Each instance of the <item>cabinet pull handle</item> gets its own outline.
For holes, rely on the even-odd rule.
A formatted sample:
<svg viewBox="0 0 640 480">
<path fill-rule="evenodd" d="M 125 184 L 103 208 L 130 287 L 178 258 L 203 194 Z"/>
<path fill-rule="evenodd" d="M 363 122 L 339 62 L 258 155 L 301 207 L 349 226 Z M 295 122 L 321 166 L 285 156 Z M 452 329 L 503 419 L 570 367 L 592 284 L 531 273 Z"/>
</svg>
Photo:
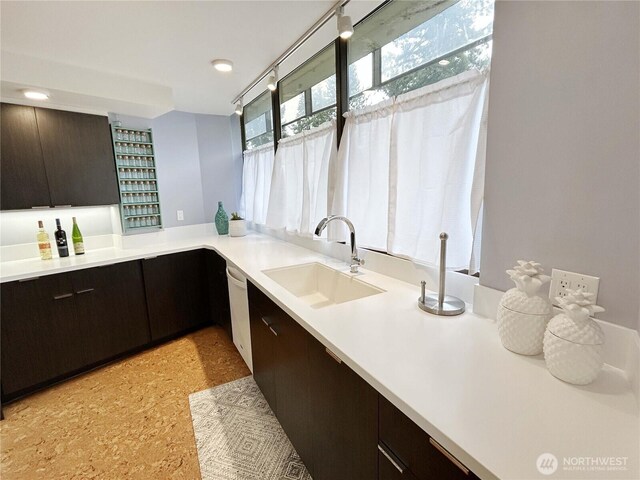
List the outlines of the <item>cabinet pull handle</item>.
<svg viewBox="0 0 640 480">
<path fill-rule="evenodd" d="M 469 475 L 469 469 L 467 468 L 456 458 L 442 446 L 430 436 L 429 440 L 432 445 L 442 454 L 455 465 L 461 470 L 463 471 L 465 475 Z"/>
<path fill-rule="evenodd" d="M 342 361 L 336 354 L 326 347 L 325 346 L 325 350 L 328 355 L 332 358 L 339 364 L 343 363 L 342 362 Z"/>
<path fill-rule="evenodd" d="M 378 449 L 387 459 L 401 474 L 405 473 L 406 468 L 390 451 L 387 451 L 387 447 L 379 443 L 378 445 Z"/>
<path fill-rule="evenodd" d="M 32 206 L 31 209 L 48 209 L 50 208 L 47 204 L 47 206 L 42 205 L 44 206 Z"/>
<path fill-rule="evenodd" d="M 261 319 L 265 326 L 270 327 L 271 324 L 269 322 L 267 318 L 269 317 L 261 317 Z"/>
<path fill-rule="evenodd" d="M 278 334 L 276 330 L 271 326 L 269 326 L 269 330 L 274 334 L 272 335 L 278 336 Z"/>
<path fill-rule="evenodd" d="M 76 294 L 78 295 L 91 292 L 94 291 L 94 288 L 87 288 L 89 289 L 85 289 L 77 291 Z"/>
<path fill-rule="evenodd" d="M 32 281 L 37 280 L 41 277 L 32 277 L 30 278 L 22 279 L 18 280 L 19 283 Z"/>
<path fill-rule="evenodd" d="M 69 204 L 67 205 L 55 205 L 54 208 L 69 208 L 73 206 Z"/>
<path fill-rule="evenodd" d="M 52 298 L 55 300 L 59 300 L 69 298 L 73 296 L 73 293 L 69 293 L 65 294 L 56 295 Z"/>
<path fill-rule="evenodd" d="M 145 257 L 144 260 L 151 260 L 157 258 L 157 256 L 152 256 L 148 257 Z"/>
</svg>

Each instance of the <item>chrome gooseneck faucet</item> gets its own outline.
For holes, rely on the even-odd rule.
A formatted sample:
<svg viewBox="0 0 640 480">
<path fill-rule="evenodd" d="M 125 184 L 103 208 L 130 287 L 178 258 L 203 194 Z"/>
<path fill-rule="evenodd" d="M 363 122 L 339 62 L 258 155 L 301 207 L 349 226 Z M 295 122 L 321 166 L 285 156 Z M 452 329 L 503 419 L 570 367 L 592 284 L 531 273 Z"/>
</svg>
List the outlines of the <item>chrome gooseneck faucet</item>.
<svg viewBox="0 0 640 480">
<path fill-rule="evenodd" d="M 320 236 L 322 232 L 326 227 L 329 222 L 336 220 L 341 220 L 346 224 L 350 231 L 351 256 L 350 271 L 352 273 L 358 273 L 358 267 L 364 264 L 364 260 L 358 258 L 356 243 L 355 230 L 352 222 L 346 217 L 337 215 L 333 215 L 328 217 L 323 218 L 318 224 L 315 231 L 315 235 Z"/>
</svg>

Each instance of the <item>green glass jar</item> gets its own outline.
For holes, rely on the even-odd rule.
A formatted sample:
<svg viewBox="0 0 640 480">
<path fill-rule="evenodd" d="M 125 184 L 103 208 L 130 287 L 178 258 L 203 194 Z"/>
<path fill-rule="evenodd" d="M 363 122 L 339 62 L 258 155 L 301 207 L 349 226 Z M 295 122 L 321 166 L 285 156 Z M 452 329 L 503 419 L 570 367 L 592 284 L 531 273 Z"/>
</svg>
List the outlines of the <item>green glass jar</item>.
<svg viewBox="0 0 640 480">
<path fill-rule="evenodd" d="M 219 235 L 227 235 L 229 228 L 229 218 L 223 207 L 222 201 L 218 201 L 218 210 L 215 216 L 215 223 L 216 229 Z"/>
</svg>

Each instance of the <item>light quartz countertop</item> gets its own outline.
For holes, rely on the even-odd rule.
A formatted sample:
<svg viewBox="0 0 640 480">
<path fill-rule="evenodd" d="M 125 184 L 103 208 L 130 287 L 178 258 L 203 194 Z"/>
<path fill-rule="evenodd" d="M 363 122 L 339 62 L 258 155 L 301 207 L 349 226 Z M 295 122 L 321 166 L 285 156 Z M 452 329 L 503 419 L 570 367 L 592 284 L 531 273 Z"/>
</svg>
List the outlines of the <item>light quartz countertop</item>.
<svg viewBox="0 0 640 480">
<path fill-rule="evenodd" d="M 623 372 L 607 365 L 594 383 L 581 387 L 566 384 L 550 375 L 541 356 L 527 357 L 513 354 L 502 347 L 494 320 L 471 313 L 470 304 L 465 314 L 455 317 L 437 317 L 421 311 L 417 305 L 418 287 L 362 268 L 358 278 L 386 291 L 380 294 L 315 310 L 262 273 L 266 269 L 315 262 L 348 272 L 344 262 L 268 236 L 251 232 L 243 238 L 220 237 L 211 231 L 190 229 L 188 234 L 167 239 L 160 236 L 130 241 L 132 248 L 108 248 L 87 252 L 85 256 L 42 261 L 38 258 L 0 263 L 0 281 L 5 282 L 202 248 L 213 249 L 235 265 L 256 285 L 314 336 L 428 433 L 483 479 L 590 478 L 640 478 L 640 420 L 638 402 Z M 536 468 L 536 461 L 542 453 L 552 453 L 560 461 L 560 468 L 551 476 L 542 475 Z M 590 467 L 589 471 L 563 469 L 563 463 L 580 464 L 610 461 L 615 456 L 625 469 L 615 470 Z"/>
</svg>

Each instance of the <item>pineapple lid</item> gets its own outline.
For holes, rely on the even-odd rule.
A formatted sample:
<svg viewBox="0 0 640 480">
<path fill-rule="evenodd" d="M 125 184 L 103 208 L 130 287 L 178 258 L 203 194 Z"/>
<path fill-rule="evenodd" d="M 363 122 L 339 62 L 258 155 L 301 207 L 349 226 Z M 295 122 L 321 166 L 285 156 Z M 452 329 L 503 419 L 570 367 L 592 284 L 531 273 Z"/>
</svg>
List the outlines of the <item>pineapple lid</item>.
<svg viewBox="0 0 640 480">
<path fill-rule="evenodd" d="M 564 312 L 556 316 L 549 322 L 548 327 L 549 332 L 558 337 L 576 344 L 587 345 L 599 345 L 604 344 L 605 337 L 601 328 L 590 316 L 596 313 L 604 311 L 604 308 L 594 304 L 593 298 L 594 294 L 585 292 L 580 289 L 576 290 L 568 289 L 566 297 L 557 297 L 556 299 Z"/>
<path fill-rule="evenodd" d="M 517 288 L 512 288 L 504 294 L 500 302 L 503 307 L 516 312 L 533 315 L 547 315 L 551 314 L 553 310 L 553 306 L 548 298 L 535 295 L 530 296 Z"/>
<path fill-rule="evenodd" d="M 549 281 L 550 277 L 543 274 L 544 271 L 539 263 L 531 261 L 518 260 L 518 264 L 511 270 L 507 270 L 506 272 L 517 287 L 508 291 L 503 297 L 501 301 L 502 306 L 511 310 L 522 313 L 538 315 L 547 315 L 552 312 L 552 305 L 548 298 L 539 295 L 539 291 L 540 287 Z"/>
</svg>

